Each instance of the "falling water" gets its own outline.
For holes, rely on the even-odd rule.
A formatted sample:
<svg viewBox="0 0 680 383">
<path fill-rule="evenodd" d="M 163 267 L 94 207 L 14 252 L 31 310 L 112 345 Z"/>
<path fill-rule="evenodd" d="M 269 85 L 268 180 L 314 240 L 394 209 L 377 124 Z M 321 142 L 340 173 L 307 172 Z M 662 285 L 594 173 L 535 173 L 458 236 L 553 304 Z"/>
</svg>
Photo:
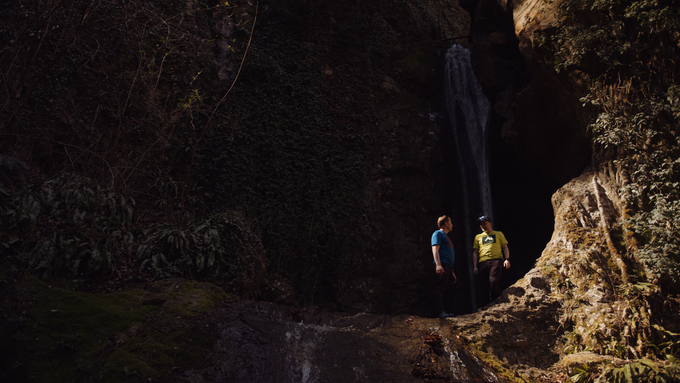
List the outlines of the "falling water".
<svg viewBox="0 0 680 383">
<path fill-rule="evenodd" d="M 458 255 L 461 251 L 467 255 L 471 254 L 472 230 L 471 222 L 474 222 L 474 214 L 492 214 L 492 207 L 487 158 L 486 140 L 488 119 L 490 112 L 490 103 L 483 93 L 480 85 L 472 70 L 469 50 L 459 45 L 453 45 L 446 54 L 446 105 L 455 144 L 456 162 L 456 180 L 458 195 L 453 211 L 459 226 L 456 233 L 462 240 L 457 247 Z M 471 286 L 473 310 L 476 310 L 476 288 Z M 474 281 L 472 264 L 468 264 L 469 281 Z"/>
</svg>

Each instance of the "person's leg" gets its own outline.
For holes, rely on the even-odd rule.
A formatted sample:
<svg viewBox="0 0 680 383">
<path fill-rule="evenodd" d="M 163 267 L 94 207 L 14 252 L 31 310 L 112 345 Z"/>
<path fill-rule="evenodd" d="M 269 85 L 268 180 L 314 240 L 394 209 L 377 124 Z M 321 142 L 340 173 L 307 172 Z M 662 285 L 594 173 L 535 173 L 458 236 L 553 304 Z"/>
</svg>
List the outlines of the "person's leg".
<svg viewBox="0 0 680 383">
<path fill-rule="evenodd" d="M 444 292 L 446 291 L 452 271 L 451 265 L 446 264 L 441 264 L 444 269 L 444 274 L 441 276 L 436 276 L 437 280 L 434 293 L 435 316 L 436 316 L 445 311 L 444 304 Z"/>
<path fill-rule="evenodd" d="M 486 261 L 478 263 L 478 275 L 479 281 L 480 303 L 480 307 L 487 305 L 491 301 L 490 296 L 490 290 L 491 286 L 490 281 L 490 270 L 492 261 Z"/>
<path fill-rule="evenodd" d="M 491 301 L 493 301 L 501 295 L 501 277 L 503 269 L 503 260 L 494 260 L 488 262 L 493 264 L 489 267 L 489 278 Z"/>
</svg>

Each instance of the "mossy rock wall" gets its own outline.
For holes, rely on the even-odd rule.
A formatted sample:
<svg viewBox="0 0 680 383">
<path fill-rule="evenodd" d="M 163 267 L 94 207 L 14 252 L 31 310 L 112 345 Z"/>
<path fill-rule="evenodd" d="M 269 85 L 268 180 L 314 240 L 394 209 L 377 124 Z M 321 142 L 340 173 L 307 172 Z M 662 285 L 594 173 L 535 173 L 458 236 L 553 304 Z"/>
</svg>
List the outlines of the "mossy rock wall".
<svg viewBox="0 0 680 383">
<path fill-rule="evenodd" d="M 469 15 L 454 2 L 440 0 L 418 1 L 325 2 L 289 0 L 210 2 L 91 3 L 77 0 L 72 9 L 58 2 L 48 18 L 42 8 L 26 13 L 23 1 L 3 10 L 2 68 L 8 75 L 2 95 L 1 151 L 31 168 L 18 178 L 6 171 L 7 195 L 59 175 L 79 174 L 127 195 L 137 202 L 130 229 L 140 239 L 154 223 L 178 232 L 208 217 L 227 216 L 244 221 L 262 243 L 266 259 L 255 266 L 266 270 L 267 278 L 250 269 L 249 282 L 233 288 L 251 297 L 328 305 L 355 311 L 409 312 L 422 297 L 424 264 L 431 259 L 427 238 L 435 228 L 435 218 L 445 212 L 444 157 L 441 152 L 443 55 L 452 42 L 445 39 L 468 34 Z M 7 254 L 16 255 L 40 236 L 51 237 L 59 230 L 42 215 L 30 233 L 8 232 L 2 236 L 16 245 Z M 126 254 L 113 254 L 113 263 L 141 258 L 138 250 L 126 250 Z M 247 258 L 231 254 L 236 270 L 248 269 L 238 261 Z M 187 264 L 181 276 L 197 277 Z M 64 28 L 40 29 L 59 24 Z"/>
<path fill-rule="evenodd" d="M 455 3 L 378 1 L 360 4 L 273 1 L 261 4 L 257 24 L 242 73 L 197 153 L 196 176 L 215 209 L 231 209 L 256 220 L 269 258 L 269 272 L 287 279 L 295 289 L 299 301 L 318 304 L 337 304 L 344 309 L 391 312 L 408 309 L 418 301 L 424 261 L 431 257 L 426 237 L 436 228 L 436 216 L 443 214 L 442 179 L 435 171 L 443 168 L 439 140 L 442 106 L 443 54 L 451 43 L 442 39 L 467 33 L 468 17 Z"/>
</svg>

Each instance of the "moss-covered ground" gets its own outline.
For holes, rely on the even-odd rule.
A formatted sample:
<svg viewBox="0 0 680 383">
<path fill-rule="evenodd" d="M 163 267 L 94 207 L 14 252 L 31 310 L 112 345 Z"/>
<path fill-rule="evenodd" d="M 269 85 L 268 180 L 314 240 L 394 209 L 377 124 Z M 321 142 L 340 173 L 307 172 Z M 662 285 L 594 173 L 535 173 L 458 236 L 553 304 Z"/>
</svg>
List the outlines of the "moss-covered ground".
<svg viewBox="0 0 680 383">
<path fill-rule="evenodd" d="M 0 308 L 0 380 L 8 382 L 110 382 L 175 381 L 183 370 L 198 365 L 215 340 L 204 320 L 214 306 L 230 298 L 224 291 L 211 284 L 175 279 L 160 281 L 142 287 L 106 294 L 93 294 L 55 287 L 33 277 L 29 273 L 13 270 L 4 265 L 0 271 L 0 288 L 2 295 Z"/>
</svg>

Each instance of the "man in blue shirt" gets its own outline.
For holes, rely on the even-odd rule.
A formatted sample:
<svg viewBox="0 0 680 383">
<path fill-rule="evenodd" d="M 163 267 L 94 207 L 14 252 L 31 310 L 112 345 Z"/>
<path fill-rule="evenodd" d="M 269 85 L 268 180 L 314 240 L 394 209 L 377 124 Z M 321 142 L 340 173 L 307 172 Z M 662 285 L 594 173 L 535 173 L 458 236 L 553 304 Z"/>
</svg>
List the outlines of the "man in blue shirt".
<svg viewBox="0 0 680 383">
<path fill-rule="evenodd" d="M 435 270 L 437 277 L 437 281 L 434 293 L 434 301 L 436 316 L 441 319 L 452 317 L 455 314 L 446 313 L 444 309 L 444 294 L 448 287 L 449 283 L 456 283 L 457 278 L 453 270 L 455 257 L 453 245 L 447 234 L 452 230 L 453 226 L 450 218 L 445 215 L 438 218 L 437 222 L 440 229 L 434 232 L 431 239 L 432 252 L 434 258 Z"/>
</svg>

